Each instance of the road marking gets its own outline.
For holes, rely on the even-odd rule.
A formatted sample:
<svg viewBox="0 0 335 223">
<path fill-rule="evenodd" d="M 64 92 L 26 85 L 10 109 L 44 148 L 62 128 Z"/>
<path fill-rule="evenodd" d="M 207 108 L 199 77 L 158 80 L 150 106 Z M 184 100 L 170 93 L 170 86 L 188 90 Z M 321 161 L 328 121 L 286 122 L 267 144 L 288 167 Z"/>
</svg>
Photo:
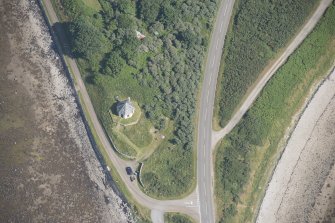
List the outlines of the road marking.
<svg viewBox="0 0 335 223">
<path fill-rule="evenodd" d="M 216 44 L 216 49 L 218 49 L 218 45 L 219 41 L 218 38 Z"/>
<path fill-rule="evenodd" d="M 228 4 L 227 6 L 226 4 L 224 14 L 226 14 Z"/>
<path fill-rule="evenodd" d="M 212 66 L 214 66 L 214 61 L 213 59 L 211 67 Z"/>
<path fill-rule="evenodd" d="M 222 31 L 223 21 L 220 26 L 220 34 Z"/>
<path fill-rule="evenodd" d="M 210 77 L 209 84 L 209 89 L 210 87 L 212 79 L 212 74 Z M 208 91 L 208 96 L 209 94 L 209 90 Z"/>
</svg>

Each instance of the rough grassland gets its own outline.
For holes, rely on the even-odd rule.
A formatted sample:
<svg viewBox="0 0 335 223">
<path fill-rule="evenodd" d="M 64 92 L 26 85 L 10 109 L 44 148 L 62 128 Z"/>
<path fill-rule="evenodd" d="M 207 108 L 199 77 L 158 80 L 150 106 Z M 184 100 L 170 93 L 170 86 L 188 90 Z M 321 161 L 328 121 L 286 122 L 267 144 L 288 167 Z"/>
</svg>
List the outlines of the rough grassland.
<svg viewBox="0 0 335 223">
<path fill-rule="evenodd" d="M 224 49 L 221 63 L 216 101 L 216 107 L 214 113 L 214 125 L 216 128 L 223 127 L 230 118 L 248 90 L 259 76 L 271 59 L 275 58 L 277 54 L 289 41 L 312 11 L 319 1 L 317 0 L 296 0 L 262 1 L 240 0 L 235 7 L 230 30 L 227 36 L 227 40 Z"/>
<path fill-rule="evenodd" d="M 192 219 L 189 217 L 185 215 L 178 213 L 166 213 L 164 217 L 164 219 L 165 223 L 194 223 L 193 219 Z"/>
<path fill-rule="evenodd" d="M 334 4 L 326 13 L 313 32 L 309 35 L 298 49 L 290 57 L 264 89 L 252 108 L 248 112 L 238 125 L 221 143 L 215 155 L 216 180 L 215 189 L 218 219 L 227 222 L 245 222 L 253 220 L 254 218 L 270 174 L 281 151 L 281 145 L 285 132 L 292 122 L 292 117 L 301 107 L 305 100 L 306 96 L 310 94 L 309 89 L 321 80 L 333 65 L 335 57 L 335 9 Z"/>
</svg>

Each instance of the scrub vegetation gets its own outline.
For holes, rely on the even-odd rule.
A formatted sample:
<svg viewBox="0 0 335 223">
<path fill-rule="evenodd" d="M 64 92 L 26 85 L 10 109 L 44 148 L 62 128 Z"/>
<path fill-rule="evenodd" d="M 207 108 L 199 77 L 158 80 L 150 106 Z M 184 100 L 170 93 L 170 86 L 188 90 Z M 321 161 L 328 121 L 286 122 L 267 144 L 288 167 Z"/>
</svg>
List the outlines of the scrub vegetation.
<svg viewBox="0 0 335 223">
<path fill-rule="evenodd" d="M 285 132 L 292 122 L 292 117 L 301 107 L 309 94 L 309 89 L 323 78 L 334 64 L 335 56 L 335 8 L 334 3 L 328 10 L 315 29 L 289 58 L 287 62 L 283 65 L 265 87 L 260 96 L 235 129 L 221 142 L 215 155 L 216 185 L 217 210 L 219 222 L 250 222 L 255 218 L 256 212 L 271 172 L 281 151 L 281 145 Z"/>
<path fill-rule="evenodd" d="M 165 223 L 194 223 L 194 221 L 189 217 L 185 215 L 177 213 L 166 213 L 164 217 L 164 219 Z"/>
<path fill-rule="evenodd" d="M 71 40 L 71 54 L 76 57 L 83 75 L 91 98 L 100 120 L 108 133 L 118 146 L 120 151 L 139 157 L 144 157 L 134 146 L 139 147 L 147 145 L 151 139 L 151 144 L 156 146 L 152 156 L 145 160 L 142 172 L 143 189 L 153 196 L 161 198 L 180 196 L 188 192 L 195 181 L 194 154 L 194 125 L 196 102 L 206 48 L 208 44 L 212 20 L 217 8 L 217 0 L 192 1 L 188 0 L 146 0 L 136 1 L 128 0 L 100 1 L 86 0 L 53 0 L 61 3 L 58 10 L 63 12 L 64 24 L 68 29 L 68 34 Z M 139 104 L 142 113 L 141 120 L 135 125 L 123 128 L 121 134 L 115 134 L 117 130 L 109 112 L 111 107 L 116 100 L 116 96 L 123 98 L 130 97 Z M 159 133 L 165 132 L 163 140 L 155 141 L 155 137 L 149 133 L 153 130 Z M 142 41 L 135 36 L 137 30 L 146 36 Z M 142 131 L 133 131 L 136 125 Z"/>
<path fill-rule="evenodd" d="M 254 83 L 271 59 L 275 57 L 277 52 L 286 45 L 289 40 L 304 22 L 306 17 L 310 14 L 316 4 L 320 0 L 293 0 L 263 1 L 239 0 L 235 7 L 234 14 L 232 18 L 231 29 L 227 36 L 227 40 L 224 48 L 219 76 L 218 89 L 215 113 L 215 124 L 223 127 L 231 117 L 237 107 L 250 86 Z"/>
</svg>

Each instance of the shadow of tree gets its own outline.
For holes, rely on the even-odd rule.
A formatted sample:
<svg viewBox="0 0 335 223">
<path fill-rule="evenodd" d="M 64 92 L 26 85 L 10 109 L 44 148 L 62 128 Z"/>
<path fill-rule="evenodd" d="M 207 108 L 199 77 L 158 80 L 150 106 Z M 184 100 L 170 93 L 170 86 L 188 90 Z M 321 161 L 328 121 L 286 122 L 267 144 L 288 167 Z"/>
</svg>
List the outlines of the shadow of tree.
<svg viewBox="0 0 335 223">
<path fill-rule="evenodd" d="M 70 37 L 71 35 L 69 31 L 69 28 L 71 24 L 71 22 L 56 22 L 52 27 L 52 31 L 56 34 L 61 46 L 63 54 L 69 56 L 73 58 L 77 56 L 73 55 L 71 47 L 71 39 Z"/>
</svg>

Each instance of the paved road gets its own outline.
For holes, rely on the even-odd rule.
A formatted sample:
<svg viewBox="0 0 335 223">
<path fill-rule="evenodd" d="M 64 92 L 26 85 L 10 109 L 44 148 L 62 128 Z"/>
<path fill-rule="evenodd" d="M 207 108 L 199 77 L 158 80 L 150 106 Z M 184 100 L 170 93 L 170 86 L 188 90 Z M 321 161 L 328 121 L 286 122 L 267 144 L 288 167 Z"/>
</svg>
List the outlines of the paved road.
<svg viewBox="0 0 335 223">
<path fill-rule="evenodd" d="M 201 100 L 201 108 L 199 121 L 201 128 L 199 128 L 198 149 L 198 187 L 192 194 L 183 199 L 179 200 L 161 201 L 153 199 L 144 194 L 135 183 L 131 183 L 128 177 L 125 173 L 125 167 L 133 164 L 119 158 L 115 153 L 110 144 L 97 117 L 90 99 L 76 63 L 73 59 L 67 57 L 66 60 L 76 80 L 76 89 L 82 96 L 83 101 L 87 109 L 96 131 L 99 138 L 106 150 L 115 167 L 119 173 L 122 179 L 127 185 L 130 192 L 137 202 L 152 210 L 152 220 L 156 222 L 160 222 L 162 217 L 162 212 L 171 211 L 181 212 L 191 216 L 196 220 L 205 223 L 210 223 L 214 222 L 214 208 L 212 192 L 212 175 L 210 170 L 213 169 L 211 162 L 211 152 L 210 147 L 211 143 L 212 119 L 216 83 L 224 39 L 228 26 L 234 2 L 234 0 L 230 0 L 221 2 L 216 21 L 213 31 L 209 48 L 209 53 L 206 65 Z M 52 24 L 57 23 L 59 20 L 51 4 L 50 0 L 44 0 L 44 4 Z M 62 33 L 61 27 L 58 26 L 57 34 Z M 201 202 L 201 211 L 199 212 L 199 197 Z M 200 218 L 200 212 L 203 217 Z M 198 195 L 200 191 L 200 198 Z M 61 35 L 59 38 L 62 39 Z M 205 125 L 200 124 L 205 123 Z"/>
<path fill-rule="evenodd" d="M 209 54 L 207 59 L 203 84 L 202 88 L 198 130 L 198 187 L 192 194 L 183 199 L 162 201 L 153 199 L 144 194 L 135 183 L 131 183 L 128 177 L 125 173 L 125 167 L 133 164 L 119 158 L 112 148 L 97 117 L 89 97 L 77 66 L 75 60 L 67 58 L 68 65 L 71 69 L 74 76 L 77 81 L 76 86 L 77 91 L 81 94 L 84 102 L 99 138 L 106 150 L 110 158 L 122 179 L 127 185 L 128 189 L 137 202 L 153 210 L 153 216 L 161 216 L 161 213 L 168 211 L 182 212 L 191 216 L 196 220 L 206 223 L 210 223 L 214 222 L 213 181 L 212 149 L 218 141 L 228 133 L 238 122 L 251 105 L 266 83 L 280 66 L 284 63 L 287 58 L 302 41 L 314 26 L 321 16 L 326 7 L 330 4 L 330 0 L 323 1 L 316 12 L 296 38 L 270 70 L 256 86 L 239 110 L 225 128 L 218 132 L 212 132 L 212 121 L 215 92 L 218 72 L 224 39 L 226 33 L 234 2 L 234 0 L 222 1 L 214 28 L 209 48 Z M 44 0 L 47 11 L 52 24 L 58 22 L 58 19 L 49 0 Z M 201 205 L 199 214 L 199 200 Z"/>
<path fill-rule="evenodd" d="M 67 64 L 70 68 L 76 80 L 75 87 L 77 92 L 81 94 L 83 102 L 88 112 L 98 136 L 105 149 L 114 165 L 131 194 L 138 203 L 150 209 L 155 211 L 155 213 L 164 212 L 180 212 L 191 216 L 198 221 L 200 217 L 199 212 L 198 190 L 197 189 L 191 194 L 185 198 L 178 200 L 165 200 L 163 201 L 154 199 L 144 194 L 135 182 L 131 182 L 125 171 L 125 166 L 132 166 L 133 163 L 125 161 L 118 157 L 118 156 L 112 148 L 106 135 L 98 119 L 81 76 L 75 60 L 68 57 L 66 57 Z M 53 8 L 50 0 L 43 0 L 49 19 L 52 25 L 60 21 L 59 20 Z M 59 37 L 63 32 L 60 26 L 58 26 L 57 35 L 58 38 L 62 39 L 64 37 Z M 58 47 L 61 55 L 63 50 L 59 47 Z M 55 43 L 59 46 L 59 43 Z M 157 214 L 153 215 L 157 217 Z"/>
<path fill-rule="evenodd" d="M 254 101 L 255 101 L 259 94 L 265 86 L 268 81 L 275 73 L 285 62 L 287 59 L 302 42 L 306 37 L 313 29 L 322 16 L 328 6 L 331 4 L 332 0 L 322 0 L 319 6 L 314 13 L 294 39 L 285 50 L 281 55 L 273 64 L 270 68 L 263 76 L 248 96 L 242 105 L 223 129 L 219 131 L 213 131 L 212 138 L 212 149 L 214 149 L 217 142 L 221 139 L 233 129 L 241 119 L 243 116 L 251 106 Z"/>
<path fill-rule="evenodd" d="M 216 86 L 223 46 L 231 15 L 234 3 L 234 0 L 223 0 L 219 9 L 216 21 L 214 25 L 209 48 L 201 94 L 200 109 L 198 124 L 198 154 L 197 165 L 199 196 L 200 201 L 201 223 L 215 223 L 215 208 L 213 198 L 213 173 L 212 152 L 211 148 L 212 126 L 213 110 Z"/>
</svg>

